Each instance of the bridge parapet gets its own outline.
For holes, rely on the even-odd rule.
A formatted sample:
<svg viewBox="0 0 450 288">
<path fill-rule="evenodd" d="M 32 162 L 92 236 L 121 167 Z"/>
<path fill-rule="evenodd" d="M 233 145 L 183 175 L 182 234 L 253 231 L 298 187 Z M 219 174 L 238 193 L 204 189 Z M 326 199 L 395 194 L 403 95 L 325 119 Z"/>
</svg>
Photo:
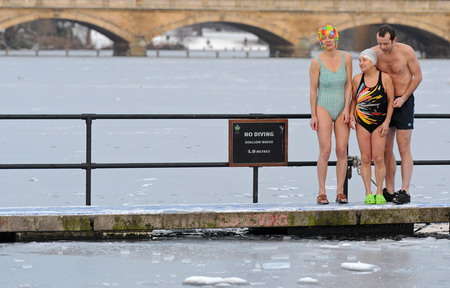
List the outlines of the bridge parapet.
<svg viewBox="0 0 450 288">
<path fill-rule="evenodd" d="M 0 8 L 53 8 L 78 9 L 82 8 L 93 9 L 97 8 L 108 9 L 118 9 L 181 10 L 187 9 L 196 10 L 246 10 L 269 11 L 291 11 L 314 12 L 349 12 L 380 11 L 399 12 L 446 12 L 450 11 L 450 1 L 444 0 L 353 0 L 326 0 L 322 1 L 312 0 L 295 1 L 291 0 L 180 0 L 0 0 Z"/>
</svg>

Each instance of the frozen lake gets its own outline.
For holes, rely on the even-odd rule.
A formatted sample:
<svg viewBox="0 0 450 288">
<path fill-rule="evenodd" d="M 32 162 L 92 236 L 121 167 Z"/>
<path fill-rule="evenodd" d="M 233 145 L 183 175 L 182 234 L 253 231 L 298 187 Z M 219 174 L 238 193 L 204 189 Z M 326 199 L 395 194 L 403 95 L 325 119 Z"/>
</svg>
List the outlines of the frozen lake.
<svg viewBox="0 0 450 288">
<path fill-rule="evenodd" d="M 402 240 L 332 241 L 305 240 L 286 237 L 273 240 L 243 238 L 225 240 L 188 239 L 137 243 L 107 242 L 97 243 L 79 242 L 0 244 L 0 263 L 6 274 L 0 280 L 0 287 L 169 287 L 180 287 L 188 277 L 201 276 L 195 283 L 212 281 L 214 277 L 236 277 L 247 281 L 249 286 L 270 287 L 301 287 L 317 281 L 319 286 L 379 287 L 381 280 L 388 287 L 449 287 L 449 239 L 407 238 Z M 172 114 L 259 113 L 280 114 L 309 113 L 308 59 L 225 59 L 70 57 L 14 57 L 0 57 L 2 63 L 0 87 L 2 92 L 0 114 L 139 113 Z M 93 162 L 226 162 L 228 158 L 228 120 L 95 120 L 93 126 Z M 93 171 L 92 205 L 194 204 L 221 203 L 252 203 L 252 168 L 239 168 L 157 169 L 114 169 Z M 21 121 L 1 120 L 0 124 L 2 163 L 81 163 L 85 161 L 85 123 L 80 120 L 47 120 Z M 1 170 L 0 175 L 1 207 L 32 206 L 84 206 L 84 170 Z M 315 167 L 264 168 L 259 171 L 259 203 L 314 203 L 317 191 Z M 450 109 L 450 60 L 421 60 L 424 80 L 416 93 L 416 113 L 448 113 Z M 447 120 L 416 119 L 412 148 L 415 160 L 450 159 L 450 127 Z M 414 203 L 450 203 L 449 166 L 415 166 L 411 190 Z M 318 154 L 316 134 L 309 127 L 309 120 L 289 120 L 289 161 L 315 161 Z M 355 169 L 349 184 L 350 202 L 361 203 L 364 197 L 362 182 Z M 340 267 L 344 263 L 354 263 L 355 268 L 365 268 L 359 262 L 379 267 L 363 271 L 352 271 Z M 333 195 L 336 183 L 335 174 L 331 167 L 327 183 L 329 195 Z M 359 155 L 353 132 L 348 154 Z M 218 281 L 219 288 L 236 284 Z M 353 74 L 360 73 L 356 60 Z"/>
<path fill-rule="evenodd" d="M 143 242 L 73 242 L 0 244 L 0 261 L 3 273 L 0 279 L 0 287 L 40 287 L 53 288 L 64 287 L 68 288 L 91 287 L 183 287 L 182 283 L 189 277 L 201 277 L 206 281 L 215 278 L 238 278 L 249 282 L 244 286 L 223 284 L 215 287 L 312 287 L 380 287 L 380 280 L 387 287 L 448 287 L 450 283 L 450 241 L 446 239 L 427 238 L 423 239 L 408 238 L 398 241 L 386 239 L 375 241 L 324 241 L 286 238 L 274 239 L 242 239 L 215 240 L 195 240 L 189 239 Z M 340 268 L 345 263 L 354 263 L 354 270 Z M 362 263 L 372 265 L 365 268 Z M 319 282 L 314 284 L 309 278 Z"/>
</svg>

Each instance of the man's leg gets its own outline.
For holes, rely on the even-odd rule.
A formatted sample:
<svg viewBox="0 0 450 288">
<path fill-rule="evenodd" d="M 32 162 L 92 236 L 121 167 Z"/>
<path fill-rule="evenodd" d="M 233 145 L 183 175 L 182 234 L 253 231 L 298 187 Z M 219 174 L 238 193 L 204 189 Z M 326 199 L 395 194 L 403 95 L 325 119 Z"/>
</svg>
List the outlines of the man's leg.
<svg viewBox="0 0 450 288">
<path fill-rule="evenodd" d="M 394 140 L 396 135 L 397 129 L 394 127 L 390 127 L 389 132 L 387 136 L 386 143 L 384 158 L 386 168 L 386 172 L 385 185 L 387 192 L 388 192 L 392 194 L 395 192 L 395 183 L 396 165 L 396 161 L 395 156 L 393 151 L 394 147 Z"/>
<path fill-rule="evenodd" d="M 412 175 L 413 167 L 413 161 L 410 146 L 412 131 L 411 129 L 407 130 L 397 130 L 397 142 L 401 158 L 401 168 L 402 184 L 402 188 L 396 193 L 392 203 L 399 204 L 405 204 L 410 202 L 410 196 L 409 189 Z"/>
<path fill-rule="evenodd" d="M 397 142 L 401 160 L 402 189 L 409 193 L 410 184 L 412 176 L 413 168 L 413 160 L 410 147 L 412 132 L 412 128 L 407 130 L 397 130 Z"/>
</svg>

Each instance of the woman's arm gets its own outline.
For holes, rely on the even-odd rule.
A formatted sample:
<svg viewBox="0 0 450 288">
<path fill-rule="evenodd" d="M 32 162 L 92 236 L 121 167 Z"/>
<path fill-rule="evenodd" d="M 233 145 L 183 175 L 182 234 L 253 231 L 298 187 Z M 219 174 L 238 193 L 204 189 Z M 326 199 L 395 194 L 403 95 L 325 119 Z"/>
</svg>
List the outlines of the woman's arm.
<svg viewBox="0 0 450 288">
<path fill-rule="evenodd" d="M 354 76 L 352 83 L 352 97 L 350 109 L 350 127 L 353 129 L 355 129 L 356 119 L 355 120 L 355 115 L 357 100 L 356 98 L 357 90 L 359 83 L 361 80 L 362 74 L 358 74 Z"/>
<path fill-rule="evenodd" d="M 346 74 L 345 96 L 345 107 L 343 113 L 342 112 L 343 119 L 342 119 L 344 123 L 349 123 L 350 119 L 349 114 L 350 116 L 350 108 L 352 100 L 352 58 L 349 52 L 343 52 L 345 56 Z"/>
<path fill-rule="evenodd" d="M 318 128 L 318 124 L 316 112 L 316 107 L 318 91 L 319 80 L 320 70 L 320 64 L 316 58 L 311 61 L 309 73 L 310 83 L 310 100 L 311 118 L 310 125 L 313 130 L 317 130 Z"/>
</svg>

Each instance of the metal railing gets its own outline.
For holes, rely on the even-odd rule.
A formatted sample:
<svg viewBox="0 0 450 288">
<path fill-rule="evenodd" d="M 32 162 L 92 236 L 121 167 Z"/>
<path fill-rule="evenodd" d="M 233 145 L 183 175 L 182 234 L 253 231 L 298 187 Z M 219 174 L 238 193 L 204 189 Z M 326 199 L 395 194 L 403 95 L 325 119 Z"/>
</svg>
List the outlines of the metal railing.
<svg viewBox="0 0 450 288">
<path fill-rule="evenodd" d="M 222 167 L 230 167 L 229 162 L 182 162 L 160 163 L 96 163 L 92 162 L 92 128 L 93 120 L 125 120 L 164 119 L 168 120 L 185 119 L 290 119 L 309 119 L 311 114 L 0 114 L 0 120 L 83 120 L 86 124 L 86 159 L 85 163 L 45 163 L 35 164 L 31 163 L 21 164 L 0 164 L 0 169 L 83 169 L 86 173 L 86 205 L 91 206 L 92 182 L 92 169 L 137 168 L 179 168 Z M 450 159 L 448 160 L 414 160 L 414 165 L 450 165 Z M 258 167 L 253 167 L 253 204 L 258 202 Z M 439 119 L 450 119 L 450 114 L 416 114 L 414 118 Z M 347 175 L 344 186 L 344 192 L 347 196 L 348 185 L 348 181 L 351 177 L 351 169 L 354 165 L 355 157 L 348 157 L 348 164 Z M 317 166 L 317 161 L 289 161 L 287 167 L 299 166 Z M 329 161 L 329 166 L 336 166 L 336 161 Z M 399 160 L 396 164 L 400 164 Z"/>
</svg>

